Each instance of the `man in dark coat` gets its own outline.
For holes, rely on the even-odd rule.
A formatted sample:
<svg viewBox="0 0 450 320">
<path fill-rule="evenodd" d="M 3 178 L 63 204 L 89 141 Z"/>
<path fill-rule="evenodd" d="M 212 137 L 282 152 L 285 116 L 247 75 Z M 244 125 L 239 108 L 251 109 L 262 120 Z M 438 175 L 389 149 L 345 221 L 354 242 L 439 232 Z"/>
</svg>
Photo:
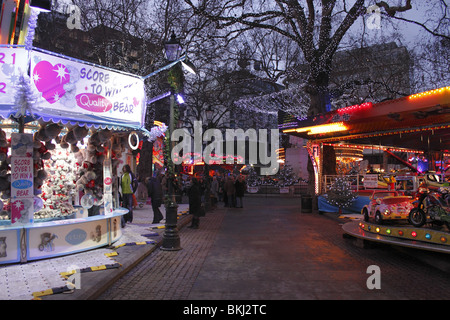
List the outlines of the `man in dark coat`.
<svg viewBox="0 0 450 320">
<path fill-rule="evenodd" d="M 161 183 L 158 178 L 154 177 L 151 177 L 148 182 L 147 185 L 148 195 L 151 199 L 152 210 L 153 210 L 154 215 L 152 224 L 156 224 L 158 223 L 164 218 L 159 208 L 161 206 L 163 199 L 163 194 L 162 187 Z"/>
<path fill-rule="evenodd" d="M 241 208 L 243 208 L 243 198 L 245 193 L 246 187 L 246 183 L 244 177 L 241 175 L 239 175 L 239 176 L 235 183 L 235 187 L 236 203 L 236 207 Z M 239 201 L 239 206 L 238 204 Z"/>
<path fill-rule="evenodd" d="M 198 182 L 197 178 L 192 178 L 191 181 L 191 185 L 188 192 L 189 198 L 189 213 L 193 215 L 191 227 L 190 225 L 189 228 L 191 228 L 198 229 L 200 220 L 200 217 L 204 215 L 202 211 L 202 208 L 200 183 Z"/>
<path fill-rule="evenodd" d="M 227 195 L 227 202 L 226 206 L 231 207 L 236 207 L 236 193 L 235 195 L 236 190 L 235 185 L 234 176 L 229 176 L 231 177 L 228 177 L 224 185 L 224 190 Z"/>
</svg>

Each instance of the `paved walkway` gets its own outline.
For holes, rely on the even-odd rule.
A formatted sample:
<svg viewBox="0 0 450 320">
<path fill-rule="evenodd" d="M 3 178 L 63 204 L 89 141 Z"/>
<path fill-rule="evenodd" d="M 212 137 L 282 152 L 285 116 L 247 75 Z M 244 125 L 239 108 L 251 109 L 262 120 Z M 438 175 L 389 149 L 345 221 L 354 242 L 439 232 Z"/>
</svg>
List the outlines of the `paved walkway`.
<svg viewBox="0 0 450 320">
<path fill-rule="evenodd" d="M 109 288 L 99 299 L 108 299 L 231 300 L 362 299 L 450 299 L 450 278 L 448 274 L 387 246 L 365 249 L 354 245 L 351 240 L 345 239 L 339 222 L 324 215 L 299 213 L 299 198 L 246 198 L 246 208 L 219 209 L 203 218 L 199 230 L 186 229 L 181 230 L 182 250 L 175 252 L 154 251 L 135 268 Z M 368 289 L 367 280 L 370 275 L 366 272 L 370 265 L 377 265 L 381 272 L 381 289 Z M 441 260 L 449 257 L 440 255 Z"/>
<path fill-rule="evenodd" d="M 60 274 L 73 270 L 121 263 L 120 267 L 115 269 L 92 272 L 82 274 L 80 288 L 69 294 L 62 293 L 40 296 L 39 299 L 48 300 L 84 300 L 91 299 L 125 273 L 144 257 L 156 249 L 164 229 L 155 229 L 163 226 L 163 224 L 152 225 L 153 213 L 150 205 L 144 205 L 143 209 L 134 209 L 134 219 L 132 224 L 127 224 L 123 231 L 123 235 L 114 245 L 132 244 L 153 240 L 155 244 L 123 246 L 117 249 L 105 247 L 85 252 L 49 259 L 33 261 L 23 264 L 0 265 L 0 300 L 30 300 L 35 298 L 36 293 L 62 288 L 66 286 L 66 281 Z M 178 208 L 180 227 L 191 219 L 186 213 L 188 209 L 188 204 L 180 204 Z M 118 252 L 117 256 L 110 257 L 106 255 Z M 165 218 L 165 211 L 162 205 L 161 210 Z"/>
<path fill-rule="evenodd" d="M 40 297 L 44 300 L 177 300 L 182 301 L 229 300 L 369 299 L 450 299 L 450 279 L 448 273 L 431 266 L 435 261 L 448 261 L 448 255 L 436 255 L 426 263 L 410 255 L 423 255 L 417 251 L 402 251 L 386 246 L 365 249 L 355 245 L 352 240 L 344 238 L 340 220 L 331 215 L 303 214 L 299 211 L 300 198 L 268 197 L 245 197 L 245 208 L 220 208 L 201 219 L 200 230 L 181 227 L 190 221 L 190 215 L 180 216 L 179 224 L 182 250 L 173 252 L 161 251 L 156 245 L 126 246 L 115 249 L 103 248 L 75 255 L 23 264 L 0 267 L 0 299 L 33 299 L 32 292 L 65 285 L 65 280 L 58 274 L 73 266 L 81 268 L 119 262 L 122 267 L 81 274 L 81 288 L 67 294 L 56 294 Z M 162 229 L 156 229 L 156 235 L 151 230 L 152 213 L 150 206 L 136 211 L 133 223 L 126 226 L 123 236 L 118 244 L 153 239 L 160 244 Z M 367 289 L 367 268 L 372 265 L 379 266 L 381 273 L 381 289 Z M 118 256 L 108 259 L 104 253 L 118 252 Z M 188 205 L 180 205 L 179 212 L 186 210 Z"/>
</svg>

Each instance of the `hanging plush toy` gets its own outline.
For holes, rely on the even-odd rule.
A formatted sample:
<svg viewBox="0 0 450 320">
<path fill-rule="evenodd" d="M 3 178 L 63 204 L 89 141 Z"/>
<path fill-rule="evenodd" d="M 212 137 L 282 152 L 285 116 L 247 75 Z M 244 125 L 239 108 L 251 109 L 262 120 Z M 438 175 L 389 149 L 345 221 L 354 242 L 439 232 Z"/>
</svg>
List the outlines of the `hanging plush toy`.
<svg viewBox="0 0 450 320">
<path fill-rule="evenodd" d="M 5 132 L 0 128 L 0 192 L 9 198 L 10 192 L 10 167 L 8 163 L 8 146 L 11 144 L 7 140 Z"/>
<path fill-rule="evenodd" d="M 43 124 L 40 129 L 34 134 L 34 150 L 33 154 L 34 166 L 34 195 L 40 195 L 40 198 L 35 199 L 35 209 L 36 207 L 35 219 L 62 218 L 73 213 L 74 209 L 70 202 L 72 190 L 75 188 L 75 174 L 73 173 L 75 161 L 69 155 L 69 151 L 66 150 L 69 146 L 65 139 L 60 138 L 62 127 L 57 124 Z M 57 147 L 58 142 L 60 147 L 65 143 L 67 144 L 66 149 Z M 76 140 L 69 140 L 72 142 L 76 144 Z"/>
</svg>

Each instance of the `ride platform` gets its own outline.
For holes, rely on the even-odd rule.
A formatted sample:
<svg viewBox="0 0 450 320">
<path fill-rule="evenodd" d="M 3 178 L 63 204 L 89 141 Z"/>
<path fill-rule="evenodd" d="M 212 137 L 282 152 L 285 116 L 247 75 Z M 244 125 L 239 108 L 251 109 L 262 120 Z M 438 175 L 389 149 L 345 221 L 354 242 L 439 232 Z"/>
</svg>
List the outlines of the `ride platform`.
<svg viewBox="0 0 450 320">
<path fill-rule="evenodd" d="M 450 253 L 450 232 L 426 228 L 419 228 L 408 225 L 401 226 L 395 225 L 380 225 L 363 221 L 352 221 L 343 225 L 343 229 L 346 234 L 364 240 L 377 242 L 394 245 L 443 253 Z"/>
</svg>

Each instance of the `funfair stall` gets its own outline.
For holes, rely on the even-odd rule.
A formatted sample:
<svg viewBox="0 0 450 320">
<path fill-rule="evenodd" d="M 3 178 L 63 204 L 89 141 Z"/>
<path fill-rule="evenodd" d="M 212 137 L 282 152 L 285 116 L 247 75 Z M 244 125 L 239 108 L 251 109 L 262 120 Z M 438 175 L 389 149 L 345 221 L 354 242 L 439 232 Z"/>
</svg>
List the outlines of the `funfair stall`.
<svg viewBox="0 0 450 320">
<path fill-rule="evenodd" d="M 444 190 L 448 185 L 448 172 L 450 156 L 450 87 L 443 87 L 394 100 L 350 106 L 310 117 L 301 119 L 285 114 L 279 114 L 279 128 L 284 133 L 301 137 L 307 140 L 306 146 L 314 169 L 315 178 L 314 182 L 319 210 L 329 211 L 332 206 L 324 196 L 331 187 L 323 173 L 324 147 L 332 147 L 339 163 L 342 157 L 346 157 L 358 165 L 362 162 L 364 150 L 377 150 L 383 153 L 383 163 L 375 170 L 367 163 L 360 177 L 353 180 L 343 174 L 351 190 L 358 195 L 352 203 L 353 208 L 348 212 L 362 213 L 364 208 L 372 210 L 395 201 L 391 199 L 376 199 L 375 191 L 379 190 L 398 192 L 411 196 L 410 202 L 414 202 L 416 196 L 420 198 L 421 189 Z M 450 239 L 449 231 L 444 226 L 450 214 L 447 208 L 441 206 L 436 215 L 440 219 L 434 225 L 440 230 L 431 232 L 419 227 L 411 226 L 409 213 L 400 215 L 403 224 L 400 228 L 382 227 L 378 224 L 373 224 L 372 218 L 377 216 L 375 212 L 357 226 L 353 235 L 375 233 L 374 238 L 378 241 L 384 237 L 413 241 L 422 245 L 437 245 L 440 249 L 444 244 L 444 251 L 449 251 Z M 395 158 L 402 170 L 381 170 L 389 157 Z M 386 218 L 392 211 L 393 205 L 380 209 L 379 218 Z M 415 202 L 416 208 L 426 212 L 426 201 Z M 424 226 L 429 226 L 431 210 Z M 335 206 L 332 211 L 338 211 Z"/>
<path fill-rule="evenodd" d="M 20 46 L 0 46 L 0 115 L 2 119 L 0 133 L 0 264 L 21 262 L 69 254 L 109 245 L 121 237 L 121 217 L 128 212 L 119 206 L 117 187 L 118 168 L 126 159 L 126 154 L 137 148 L 141 139 L 154 140 L 164 132 L 160 125 L 150 132 L 143 127 L 145 114 L 145 95 L 144 82 L 140 77 L 35 48 Z"/>
<path fill-rule="evenodd" d="M 322 172 L 323 146 L 333 146 L 338 157 L 342 149 L 355 154 L 356 149 L 381 150 L 393 155 L 397 153 L 407 153 L 422 159 L 425 153 L 432 159 L 438 160 L 439 166 L 445 171 L 445 165 L 450 149 L 450 113 L 449 109 L 450 87 L 445 87 L 433 90 L 375 104 L 369 103 L 341 108 L 327 113 L 301 119 L 282 113 L 279 118 L 279 128 L 284 133 L 301 137 L 308 141 L 306 146 L 312 161 L 316 178 L 314 182 L 316 194 L 320 194 L 323 190 L 323 177 Z M 415 166 L 416 172 L 421 170 Z M 404 161 L 406 166 L 412 166 Z"/>
</svg>

